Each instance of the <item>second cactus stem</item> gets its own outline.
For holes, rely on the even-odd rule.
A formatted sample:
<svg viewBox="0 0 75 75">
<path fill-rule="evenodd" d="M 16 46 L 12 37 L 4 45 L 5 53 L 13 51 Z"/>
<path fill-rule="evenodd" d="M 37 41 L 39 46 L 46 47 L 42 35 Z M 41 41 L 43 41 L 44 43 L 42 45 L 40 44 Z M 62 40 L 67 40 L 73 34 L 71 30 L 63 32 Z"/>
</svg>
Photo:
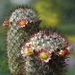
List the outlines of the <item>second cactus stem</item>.
<svg viewBox="0 0 75 75">
<path fill-rule="evenodd" d="M 30 36 L 28 41 L 22 46 L 21 52 L 22 56 L 25 61 L 24 68 L 26 72 L 26 75 L 65 75 L 66 69 L 67 63 L 66 65 L 65 59 L 66 59 L 68 54 L 70 54 L 70 46 L 69 48 L 68 43 L 67 39 L 66 39 L 62 36 L 56 32 L 52 30 L 45 30 L 41 31 L 40 29 L 40 31 Z"/>
</svg>

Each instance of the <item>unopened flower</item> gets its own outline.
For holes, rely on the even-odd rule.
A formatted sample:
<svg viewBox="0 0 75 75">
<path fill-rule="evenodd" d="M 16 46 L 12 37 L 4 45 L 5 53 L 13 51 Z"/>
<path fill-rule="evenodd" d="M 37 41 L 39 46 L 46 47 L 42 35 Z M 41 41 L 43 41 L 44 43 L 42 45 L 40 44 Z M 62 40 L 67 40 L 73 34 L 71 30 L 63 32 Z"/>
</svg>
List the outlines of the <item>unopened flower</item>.
<svg viewBox="0 0 75 75">
<path fill-rule="evenodd" d="M 17 21 L 18 26 L 21 27 L 25 27 L 28 23 L 29 22 L 25 19 L 21 19 Z"/>
<path fill-rule="evenodd" d="M 58 52 L 59 56 L 65 56 L 69 54 L 68 50 L 61 50 Z"/>
<path fill-rule="evenodd" d="M 48 52 L 44 50 L 42 51 L 40 51 L 39 55 L 38 53 L 39 60 L 43 61 L 41 62 L 47 62 L 45 63 L 49 62 L 50 58 L 51 60 L 51 54 Z"/>
<path fill-rule="evenodd" d="M 10 24 L 11 23 L 7 20 L 5 21 L 4 22 L 2 26 L 9 26 Z"/>
</svg>

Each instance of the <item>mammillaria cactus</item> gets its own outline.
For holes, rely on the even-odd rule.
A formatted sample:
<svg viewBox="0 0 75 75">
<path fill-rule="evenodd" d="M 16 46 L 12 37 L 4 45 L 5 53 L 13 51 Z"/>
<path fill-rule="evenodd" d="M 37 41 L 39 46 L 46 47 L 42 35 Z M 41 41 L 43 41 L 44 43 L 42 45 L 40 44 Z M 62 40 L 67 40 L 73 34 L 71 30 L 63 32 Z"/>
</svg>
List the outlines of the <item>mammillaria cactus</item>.
<svg viewBox="0 0 75 75">
<path fill-rule="evenodd" d="M 11 14 L 8 19 L 5 20 L 3 24 L 4 27 L 5 25 L 8 29 L 7 30 L 7 36 L 6 40 L 7 46 L 7 50 L 8 64 L 10 71 L 12 75 L 22 75 L 23 72 L 22 69 L 23 71 L 22 67 L 23 67 L 21 55 L 20 53 L 21 47 L 25 42 L 27 40 L 28 36 L 34 32 L 38 31 L 39 29 L 39 22 L 40 24 L 41 20 L 40 21 L 37 15 L 37 12 L 31 8 L 26 6 L 27 7 L 22 7 L 14 8 L 16 9 L 12 12 L 11 13 Z"/>
<path fill-rule="evenodd" d="M 70 47 L 69 47 L 67 39 L 63 37 L 63 36 L 52 30 L 40 30 L 40 31 L 30 36 L 27 42 L 25 42 L 25 43 L 22 47 L 21 52 L 22 56 L 25 61 L 24 62 L 24 66 L 23 68 L 25 71 L 26 72 L 25 75 L 65 75 L 66 68 L 66 64 L 65 59 L 66 59 L 68 54 L 70 54 L 71 50 L 70 52 Z"/>
<path fill-rule="evenodd" d="M 4 26 L 8 27 L 6 41 L 7 45 L 7 49 L 8 63 L 11 74 L 12 75 L 65 75 L 66 68 L 67 64 L 66 64 L 65 60 L 67 57 L 67 55 L 71 53 L 69 45 L 67 39 L 60 34 L 53 30 L 54 29 L 50 29 L 40 30 L 39 27 L 39 22 L 40 24 L 41 20 L 39 20 L 37 13 L 32 9 L 28 7 L 18 7 L 20 8 L 16 8 L 11 14 L 9 18 L 4 21 L 3 26 Z"/>
</svg>

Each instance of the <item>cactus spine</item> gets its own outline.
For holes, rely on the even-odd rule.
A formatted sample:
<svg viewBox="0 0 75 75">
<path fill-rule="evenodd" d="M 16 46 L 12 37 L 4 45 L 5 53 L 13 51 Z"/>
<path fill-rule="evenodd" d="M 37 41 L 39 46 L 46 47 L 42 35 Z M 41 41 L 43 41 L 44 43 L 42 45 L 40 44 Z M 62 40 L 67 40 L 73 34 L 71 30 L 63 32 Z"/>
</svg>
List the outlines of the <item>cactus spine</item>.
<svg viewBox="0 0 75 75">
<path fill-rule="evenodd" d="M 8 64 L 11 74 L 12 75 L 23 75 L 23 71 L 25 75 L 25 70 L 24 72 L 22 67 L 23 67 L 22 61 L 24 60 L 21 58 L 20 49 L 21 51 L 21 46 L 24 44 L 28 37 L 28 36 L 34 32 L 38 31 L 40 21 L 37 15 L 36 11 L 33 10 L 33 9 L 26 7 L 18 7 L 20 8 L 16 8 L 11 14 L 9 18 L 5 21 L 4 20 L 3 26 L 8 26 L 7 35 L 6 42 L 7 40 L 6 44 L 7 42 L 7 52 L 8 60 Z"/>
<path fill-rule="evenodd" d="M 23 57 L 24 61 L 25 59 L 25 64 L 24 68 L 26 72 L 26 74 L 24 75 L 65 75 L 66 67 L 65 58 L 66 60 L 66 55 L 70 53 L 70 49 L 69 49 L 67 40 L 62 36 L 54 31 L 50 30 L 42 30 L 44 31 L 40 31 L 30 36 L 29 40 L 26 42 L 22 48 L 21 53 Z"/>
<path fill-rule="evenodd" d="M 68 44 L 68 41 L 61 35 L 51 29 L 47 30 L 48 29 L 44 30 L 40 30 L 39 28 L 39 24 L 41 21 L 38 17 L 36 12 L 32 9 L 27 7 L 20 7 L 16 9 L 11 13 L 11 14 L 9 18 L 5 21 L 4 20 L 3 26 L 8 26 L 7 35 L 6 42 L 7 40 L 7 49 L 8 63 L 11 74 L 12 75 L 65 75 L 66 67 L 65 59 L 66 59 L 68 54 L 70 54 L 70 48 Z M 35 35 L 34 33 L 35 31 Z"/>
</svg>

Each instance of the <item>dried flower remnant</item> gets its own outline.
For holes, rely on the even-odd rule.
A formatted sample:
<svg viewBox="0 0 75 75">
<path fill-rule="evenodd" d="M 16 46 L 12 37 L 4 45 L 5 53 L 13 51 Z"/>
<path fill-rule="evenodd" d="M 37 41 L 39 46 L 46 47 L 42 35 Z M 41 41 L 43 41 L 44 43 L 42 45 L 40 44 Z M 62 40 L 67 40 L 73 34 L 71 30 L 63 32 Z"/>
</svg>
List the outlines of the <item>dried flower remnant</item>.
<svg viewBox="0 0 75 75">
<path fill-rule="evenodd" d="M 4 22 L 2 26 L 9 26 L 11 23 L 7 20 L 5 21 Z"/>
</svg>

